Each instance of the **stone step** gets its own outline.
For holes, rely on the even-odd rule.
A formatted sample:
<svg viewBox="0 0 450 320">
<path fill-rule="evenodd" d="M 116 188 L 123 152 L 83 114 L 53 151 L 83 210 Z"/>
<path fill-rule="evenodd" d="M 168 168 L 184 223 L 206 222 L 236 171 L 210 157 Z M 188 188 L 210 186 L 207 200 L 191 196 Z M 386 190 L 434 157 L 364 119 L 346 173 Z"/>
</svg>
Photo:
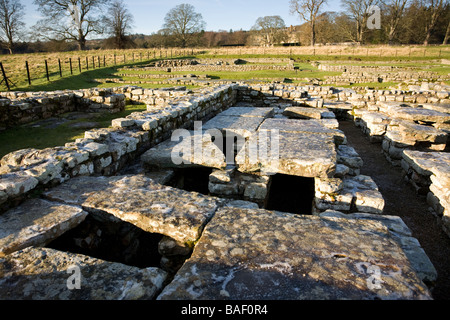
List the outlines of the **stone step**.
<svg viewBox="0 0 450 320">
<path fill-rule="evenodd" d="M 173 280 L 158 296 L 158 300 L 175 299 L 203 300 L 208 299 L 257 300 L 270 299 L 277 300 L 396 299 L 431 299 L 430 293 L 413 268 L 401 247 L 393 237 L 387 226 L 380 221 L 372 219 L 354 219 L 334 217 L 301 216 L 258 209 L 223 208 L 219 210 L 207 226 L 195 248 L 191 258 L 186 261 Z"/>
<path fill-rule="evenodd" d="M 30 246 L 43 246 L 55 239 L 64 233 L 80 224 L 88 214 L 81 207 L 56 203 L 40 199 L 30 199 L 19 206 L 6 212 L 0 216 L 0 257 Z"/>
<path fill-rule="evenodd" d="M 63 252 L 47 248 L 29 248 L 13 253 L 0 259 L 0 300 L 7 300 L 131 300 L 153 300 L 163 287 L 167 278 L 167 273 L 161 269 L 152 267 L 143 269 L 106 261 L 78 254 Z"/>
</svg>

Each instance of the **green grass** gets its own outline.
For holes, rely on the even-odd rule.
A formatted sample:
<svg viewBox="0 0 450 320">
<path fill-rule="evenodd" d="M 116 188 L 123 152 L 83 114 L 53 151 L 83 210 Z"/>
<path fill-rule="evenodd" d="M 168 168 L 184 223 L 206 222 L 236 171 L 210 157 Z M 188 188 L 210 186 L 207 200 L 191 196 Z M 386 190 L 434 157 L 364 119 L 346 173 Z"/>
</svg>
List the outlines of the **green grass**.
<svg viewBox="0 0 450 320">
<path fill-rule="evenodd" d="M 139 112 L 146 111 L 146 105 L 127 105 L 123 112 L 112 114 L 99 114 L 94 118 L 87 118 L 69 121 L 53 129 L 41 127 L 33 127 L 33 123 L 8 129 L 0 133 L 0 158 L 13 151 L 28 148 L 42 149 L 52 147 L 65 145 L 65 143 L 74 141 L 75 139 L 84 137 L 84 132 L 88 129 L 82 128 L 73 128 L 70 125 L 76 122 L 99 122 L 98 128 L 106 128 L 110 126 L 113 119 L 124 117 L 134 112 Z"/>
</svg>

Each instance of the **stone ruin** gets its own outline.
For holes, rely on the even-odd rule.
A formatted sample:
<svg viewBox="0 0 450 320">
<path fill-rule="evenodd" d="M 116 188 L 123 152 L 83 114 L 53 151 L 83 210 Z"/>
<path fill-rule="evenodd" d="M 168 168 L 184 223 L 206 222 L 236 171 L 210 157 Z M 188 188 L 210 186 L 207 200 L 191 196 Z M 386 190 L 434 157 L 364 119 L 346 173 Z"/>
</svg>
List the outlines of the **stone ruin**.
<svg viewBox="0 0 450 320">
<path fill-rule="evenodd" d="M 338 119 L 351 119 L 378 142 L 392 141 L 405 147 L 386 154 L 398 156 L 406 177 L 429 191 L 429 201 L 444 221 L 448 221 L 448 167 L 446 126 L 449 114 L 422 106 L 396 106 L 395 113 L 382 102 L 383 93 L 363 96 L 350 91 L 318 86 L 250 85 L 239 83 L 168 96 L 158 104 L 148 104 L 147 111 L 113 120 L 111 128 L 86 131 L 84 138 L 60 147 L 41 150 L 29 149 L 14 152 L 1 159 L 0 175 L 0 299 L 114 300 L 155 299 L 159 300 L 210 299 L 258 300 L 371 299 L 432 299 L 430 287 L 438 275 L 426 254 L 401 218 L 383 215 L 384 200 L 373 179 L 359 173 L 364 163 L 339 129 Z M 78 268 L 82 276 L 79 289 L 69 288 L 68 279 L 73 268 Z M 275 157 L 252 157 L 257 146 L 267 146 L 266 155 L 274 151 Z M 133 88 L 127 97 L 145 101 L 145 90 Z M 178 129 L 184 129 L 184 139 L 172 139 Z M 423 112 L 432 113 L 435 118 L 415 118 Z M 195 142 L 200 143 L 202 156 L 196 157 Z M 444 100 L 436 108 L 446 108 Z M 414 118 L 401 119 L 403 113 Z M 173 154 L 181 160 L 175 164 Z"/>
</svg>

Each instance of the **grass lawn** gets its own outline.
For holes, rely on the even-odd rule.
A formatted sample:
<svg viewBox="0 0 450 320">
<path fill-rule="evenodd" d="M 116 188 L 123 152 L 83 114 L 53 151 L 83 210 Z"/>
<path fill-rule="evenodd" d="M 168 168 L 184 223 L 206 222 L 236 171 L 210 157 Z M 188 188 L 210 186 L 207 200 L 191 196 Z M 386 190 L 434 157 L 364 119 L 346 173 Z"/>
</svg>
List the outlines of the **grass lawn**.
<svg viewBox="0 0 450 320">
<path fill-rule="evenodd" d="M 45 148 L 65 145 L 65 143 L 74 141 L 75 139 L 84 137 L 84 132 L 89 129 L 73 127 L 73 123 L 94 122 L 98 123 L 98 128 L 106 128 L 110 126 L 113 119 L 124 117 L 134 112 L 139 112 L 146 111 L 146 105 L 127 105 L 123 112 L 112 114 L 95 114 L 95 117 L 89 117 L 68 121 L 54 128 L 37 127 L 33 127 L 33 123 L 6 130 L 0 133 L 0 158 L 12 151 L 28 148 L 44 149 Z M 60 118 L 65 117 L 62 114 Z"/>
</svg>

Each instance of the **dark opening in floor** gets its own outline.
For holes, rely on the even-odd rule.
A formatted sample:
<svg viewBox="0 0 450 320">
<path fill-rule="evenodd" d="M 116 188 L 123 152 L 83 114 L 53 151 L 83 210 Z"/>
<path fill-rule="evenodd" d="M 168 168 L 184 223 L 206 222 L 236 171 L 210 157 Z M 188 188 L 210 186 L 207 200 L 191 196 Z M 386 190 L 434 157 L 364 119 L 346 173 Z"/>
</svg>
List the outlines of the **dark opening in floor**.
<svg viewBox="0 0 450 320">
<path fill-rule="evenodd" d="M 266 204 L 266 209 L 298 214 L 307 215 L 312 214 L 312 207 L 315 193 L 314 188 L 314 178 L 308 178 L 281 174 L 277 174 L 271 177 L 268 196 Z"/>
<path fill-rule="evenodd" d="M 47 245 L 50 248 L 71 253 L 82 254 L 107 261 L 120 263 L 141 268 L 154 267 L 160 267 L 161 257 L 158 251 L 158 244 L 164 235 L 149 233 L 129 223 L 121 221 L 105 213 L 96 213 L 94 214 L 89 214 L 84 221 L 78 226 L 64 234 Z"/>
<path fill-rule="evenodd" d="M 170 186 L 192 192 L 197 192 L 205 195 L 209 195 L 209 176 L 212 172 L 212 168 L 204 167 L 193 167 L 191 168 L 177 168 L 173 177 L 168 184 Z"/>
</svg>

